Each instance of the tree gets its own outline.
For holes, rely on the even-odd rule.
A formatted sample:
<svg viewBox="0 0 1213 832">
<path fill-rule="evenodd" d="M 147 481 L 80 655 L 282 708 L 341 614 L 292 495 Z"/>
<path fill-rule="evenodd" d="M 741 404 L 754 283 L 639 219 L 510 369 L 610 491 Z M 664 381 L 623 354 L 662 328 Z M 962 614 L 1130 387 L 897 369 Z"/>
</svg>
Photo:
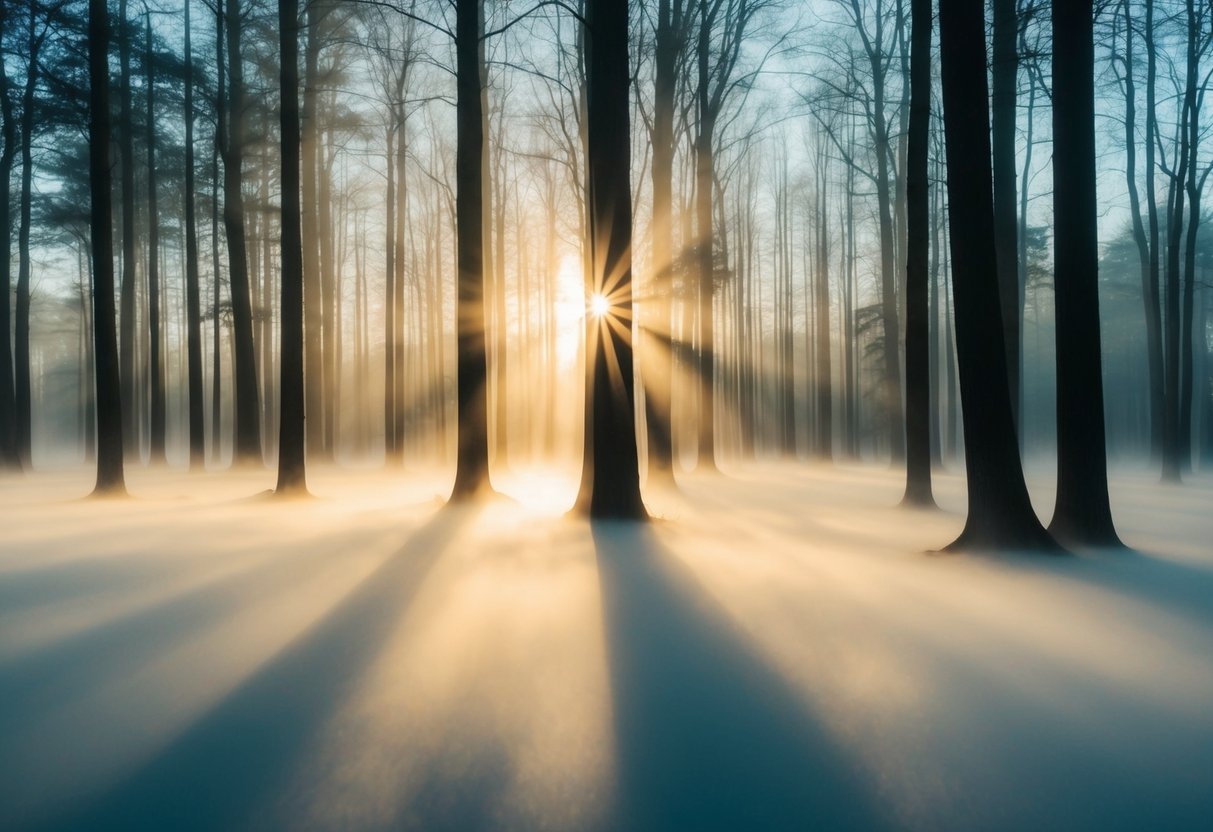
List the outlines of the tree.
<svg viewBox="0 0 1213 832">
<path fill-rule="evenodd" d="M 1055 511 L 1048 530 L 1059 541 L 1088 545 L 1119 545 L 1112 520 L 1108 496 L 1098 286 L 1098 249 L 1096 184 L 1093 3 L 1078 1 L 1052 4 L 1053 42 L 1067 46 L 1053 51 L 1053 146 L 1055 249 L 1055 305 L 1057 325 L 1057 392 L 1058 482 Z"/>
<path fill-rule="evenodd" d="M 652 145 L 651 171 L 652 195 L 650 310 L 641 323 L 653 331 L 651 355 L 644 359 L 644 383 L 648 448 L 647 472 L 651 485 L 675 485 L 672 437 L 671 411 L 673 400 L 674 355 L 672 333 L 674 259 L 672 244 L 673 218 L 672 203 L 675 97 L 679 66 L 685 51 L 688 23 L 684 0 L 658 0 L 654 50 L 654 100 L 650 138 Z"/>
<path fill-rule="evenodd" d="M 484 295 L 482 211 L 483 187 L 481 172 L 484 139 L 481 107 L 479 41 L 479 0 L 456 0 L 456 25 L 455 36 L 457 103 L 456 195 L 457 257 L 457 371 L 458 431 L 456 476 L 452 494 L 452 501 L 462 501 L 476 496 L 488 487 L 487 370 Z"/>
<path fill-rule="evenodd" d="M 300 212 L 300 133 L 298 51 L 298 0 L 278 0 L 280 68 L 281 248 L 281 349 L 280 418 L 277 494 L 289 497 L 307 493 L 305 459 L 303 245 Z"/>
<path fill-rule="evenodd" d="M 193 141 L 195 112 L 193 95 L 194 81 L 191 35 L 191 0 L 183 0 L 184 34 L 184 92 L 185 152 L 184 191 L 187 342 L 188 431 L 189 439 L 189 464 L 191 468 L 205 466 L 204 406 L 202 384 L 202 347 L 199 261 L 196 219 L 194 153 Z"/>
<path fill-rule="evenodd" d="M 3 147 L 0 151 L 0 468 L 7 469 L 19 468 L 21 464 L 17 443 L 17 418 L 13 371 L 11 308 L 11 183 L 12 169 L 18 146 L 17 128 L 6 65 L 0 59 L 0 116 L 3 120 L 2 131 Z M 3 52 L 9 27 L 10 4 L 4 3 L 0 5 L 0 55 Z"/>
<path fill-rule="evenodd" d="M 89 66 L 89 132 L 90 226 L 94 282 L 93 303 L 95 379 L 97 406 L 97 474 L 94 494 L 102 495 L 125 494 L 120 386 L 115 321 L 113 274 L 111 184 L 109 149 L 110 129 L 108 48 L 109 42 L 109 18 L 106 0 L 89 0 L 87 43 Z"/>
<path fill-rule="evenodd" d="M 630 148 L 628 26 L 627 5 L 616 0 L 587 0 L 588 65 L 587 70 L 587 176 L 590 206 L 590 248 L 592 264 L 591 314 L 587 316 L 587 360 L 589 364 L 585 440 L 588 446 L 578 505 L 593 519 L 641 519 L 647 516 L 641 499 L 635 421 L 631 236 Z"/>
<path fill-rule="evenodd" d="M 990 144 L 983 8 L 970 0 L 940 0 L 939 12 L 942 88 L 955 314 L 969 505 L 965 528 L 948 549 L 997 549 L 1056 550 L 1056 545 L 1033 512 L 1023 475 L 1011 407 L 997 280 L 990 159 Z"/>
<path fill-rule="evenodd" d="M 149 431 L 150 445 L 149 457 L 152 464 L 165 462 L 166 419 L 162 349 L 159 256 L 160 222 L 157 202 L 156 147 L 156 127 L 154 108 L 155 87 L 153 43 L 150 9 L 146 14 L 145 71 L 146 95 L 146 143 L 148 174 L 147 181 L 148 195 L 147 199 L 148 227 L 147 291 L 149 335 L 150 421 Z"/>
<path fill-rule="evenodd" d="M 223 217 L 229 258 L 229 288 L 231 297 L 233 336 L 235 347 L 235 429 L 234 460 L 261 464 L 260 410 L 252 327 L 253 319 L 249 281 L 243 189 L 243 164 L 245 148 L 245 99 L 242 42 L 243 19 L 242 0 L 228 0 L 223 15 L 226 33 L 228 94 L 225 110 L 226 132 L 222 146 L 224 177 Z"/>
<path fill-rule="evenodd" d="M 906 176 L 907 226 L 906 287 L 906 430 L 907 469 L 903 505 L 934 506 L 931 490 L 931 436 L 929 318 L 929 239 L 930 235 L 929 146 L 931 79 L 931 0 L 912 0 L 911 12 L 910 105 Z"/>
</svg>

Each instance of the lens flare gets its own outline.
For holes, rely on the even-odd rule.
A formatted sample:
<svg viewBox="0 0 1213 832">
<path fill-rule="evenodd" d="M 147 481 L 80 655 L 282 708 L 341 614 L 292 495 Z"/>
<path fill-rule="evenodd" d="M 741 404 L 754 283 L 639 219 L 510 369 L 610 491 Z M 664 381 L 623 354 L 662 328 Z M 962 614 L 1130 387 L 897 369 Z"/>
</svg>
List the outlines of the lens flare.
<svg viewBox="0 0 1213 832">
<path fill-rule="evenodd" d="M 601 294 L 595 294 L 591 296 L 589 304 L 589 311 L 595 317 L 602 317 L 608 314 L 610 310 L 610 302 L 607 297 Z"/>
</svg>

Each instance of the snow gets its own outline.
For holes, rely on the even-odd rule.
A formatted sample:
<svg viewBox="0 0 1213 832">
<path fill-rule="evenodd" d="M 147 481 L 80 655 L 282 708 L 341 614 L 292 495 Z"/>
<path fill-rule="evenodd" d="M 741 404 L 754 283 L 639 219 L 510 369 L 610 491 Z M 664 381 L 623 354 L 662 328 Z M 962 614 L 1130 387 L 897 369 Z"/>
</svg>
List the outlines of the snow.
<svg viewBox="0 0 1213 832">
<path fill-rule="evenodd" d="M 642 527 L 590 524 L 565 517 L 577 472 L 524 470 L 497 480 L 507 496 L 474 508 L 441 509 L 449 472 L 322 468 L 309 473 L 314 500 L 268 500 L 272 472 L 132 471 L 130 500 L 87 500 L 90 472 L 64 468 L 0 482 L 0 828 L 177 829 L 887 829 L 960 830 L 1208 828 L 1213 798 L 1213 480 L 1166 488 L 1147 472 L 1117 471 L 1112 498 L 1119 529 L 1134 550 L 1056 558 L 935 555 L 963 526 L 963 480 L 947 474 L 936 479 L 943 513 L 898 510 L 901 476 L 888 468 L 769 463 L 710 477 L 684 477 L 681 493 L 651 496 L 656 522 Z M 1051 471 L 1030 472 L 1036 507 L 1048 517 Z"/>
</svg>

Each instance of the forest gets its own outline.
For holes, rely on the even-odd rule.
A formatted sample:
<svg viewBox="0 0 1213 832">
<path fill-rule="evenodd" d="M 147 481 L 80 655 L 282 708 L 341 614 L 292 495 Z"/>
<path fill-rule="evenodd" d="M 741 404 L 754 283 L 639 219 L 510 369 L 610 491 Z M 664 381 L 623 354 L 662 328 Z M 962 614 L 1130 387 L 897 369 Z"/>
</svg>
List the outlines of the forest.
<svg viewBox="0 0 1213 832">
<path fill-rule="evenodd" d="M 1213 171 L 1213 1 L 1161 0 L 0 0 L 0 572 L 0 829 L 835 830 L 1201 829 L 1213 818 L 1213 223 L 1203 199 Z"/>
</svg>

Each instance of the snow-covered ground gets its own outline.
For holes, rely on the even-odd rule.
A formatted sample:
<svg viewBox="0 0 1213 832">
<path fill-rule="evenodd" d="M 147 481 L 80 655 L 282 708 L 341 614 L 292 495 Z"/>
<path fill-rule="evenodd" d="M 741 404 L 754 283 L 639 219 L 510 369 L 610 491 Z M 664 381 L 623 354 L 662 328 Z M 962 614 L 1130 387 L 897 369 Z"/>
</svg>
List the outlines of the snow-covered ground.
<svg viewBox="0 0 1213 832">
<path fill-rule="evenodd" d="M 320 470 L 311 474 L 316 499 L 287 504 L 265 498 L 272 473 L 133 472 L 130 501 L 88 501 L 89 472 L 68 470 L 0 481 L 0 828 L 157 829 L 691 830 L 712 829 L 1132 830 L 1213 828 L 1213 480 L 1167 489 L 1145 474 L 1118 474 L 1113 495 L 1118 526 L 1135 551 L 1058 558 L 931 555 L 962 526 L 963 482 L 954 476 L 936 481 L 946 513 L 899 511 L 900 474 L 884 469 L 782 463 L 731 471 L 728 477 L 686 477 L 681 494 L 651 500 L 660 521 L 644 527 L 595 526 L 563 517 L 577 478 L 543 472 L 511 475 L 498 484 L 512 496 L 475 509 L 439 510 L 448 479 L 426 471 Z M 1038 507 L 1047 517 L 1051 499 L 1048 471 L 1032 481 Z"/>
</svg>

